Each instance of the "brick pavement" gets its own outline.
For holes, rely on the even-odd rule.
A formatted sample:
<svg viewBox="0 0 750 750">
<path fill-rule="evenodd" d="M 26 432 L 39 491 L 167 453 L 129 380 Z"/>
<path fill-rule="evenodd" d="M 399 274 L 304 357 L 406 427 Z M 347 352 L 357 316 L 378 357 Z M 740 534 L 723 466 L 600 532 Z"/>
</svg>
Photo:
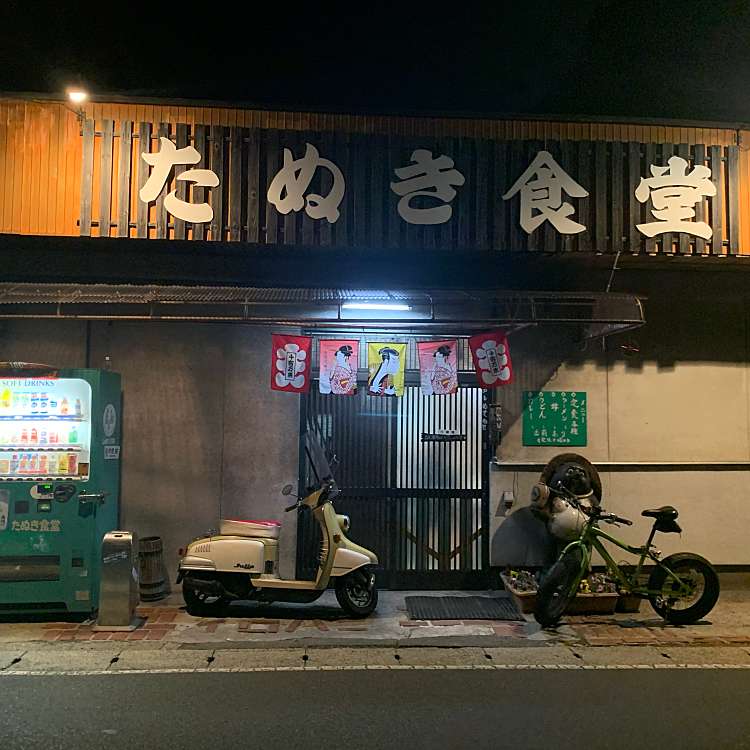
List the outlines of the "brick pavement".
<svg viewBox="0 0 750 750">
<path fill-rule="evenodd" d="M 644 613 L 588 616 L 566 616 L 558 631 L 541 631 L 529 615 L 524 621 L 409 620 L 403 602 L 406 592 L 381 592 L 381 606 L 375 616 L 362 620 L 349 619 L 335 606 L 234 607 L 222 618 L 195 618 L 185 613 L 179 596 L 173 596 L 167 601 L 140 606 L 136 612 L 144 622 L 133 632 L 102 632 L 93 630 L 93 622 L 27 623 L 6 626 L 0 622 L 0 643 L 18 643 L 40 641 L 55 643 L 100 642 L 161 642 L 174 647 L 228 646 L 233 643 L 292 645 L 301 641 L 336 644 L 341 641 L 378 644 L 412 641 L 437 643 L 437 639 L 461 638 L 466 646 L 474 638 L 492 639 L 523 642 L 579 644 L 592 647 L 637 646 L 667 647 L 671 646 L 750 647 L 750 594 L 730 595 L 720 601 L 705 623 L 682 627 L 668 625 L 644 607 Z"/>
</svg>

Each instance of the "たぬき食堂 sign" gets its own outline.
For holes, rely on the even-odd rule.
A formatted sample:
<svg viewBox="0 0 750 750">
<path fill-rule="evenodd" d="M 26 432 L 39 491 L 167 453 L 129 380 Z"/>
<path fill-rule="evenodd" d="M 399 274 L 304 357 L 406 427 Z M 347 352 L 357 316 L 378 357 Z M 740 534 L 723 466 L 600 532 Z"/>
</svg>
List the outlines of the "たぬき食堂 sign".
<svg viewBox="0 0 750 750">
<path fill-rule="evenodd" d="M 357 132 L 304 131 L 181 123 L 177 124 L 104 120 L 97 126 L 88 118 L 82 124 L 83 159 L 79 229 L 81 235 L 253 243 L 271 245 L 337 247 L 370 253 L 373 247 L 439 250 L 516 250 L 704 254 L 739 253 L 739 150 L 737 146 L 609 141 L 547 141 L 366 134 Z"/>
<path fill-rule="evenodd" d="M 587 392 L 559 391 L 523 391 L 523 424 L 522 445 L 527 446 L 587 446 Z"/>
</svg>

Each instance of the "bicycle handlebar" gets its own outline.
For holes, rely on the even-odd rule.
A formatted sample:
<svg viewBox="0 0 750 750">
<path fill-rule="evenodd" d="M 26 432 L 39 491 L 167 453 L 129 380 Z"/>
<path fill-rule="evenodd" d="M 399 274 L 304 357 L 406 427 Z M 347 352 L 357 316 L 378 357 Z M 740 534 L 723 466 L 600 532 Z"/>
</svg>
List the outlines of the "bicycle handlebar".
<svg viewBox="0 0 750 750">
<path fill-rule="evenodd" d="M 634 524 L 632 521 L 626 518 L 620 517 L 615 514 L 602 514 L 599 518 L 609 523 L 619 523 L 630 526 Z"/>
</svg>

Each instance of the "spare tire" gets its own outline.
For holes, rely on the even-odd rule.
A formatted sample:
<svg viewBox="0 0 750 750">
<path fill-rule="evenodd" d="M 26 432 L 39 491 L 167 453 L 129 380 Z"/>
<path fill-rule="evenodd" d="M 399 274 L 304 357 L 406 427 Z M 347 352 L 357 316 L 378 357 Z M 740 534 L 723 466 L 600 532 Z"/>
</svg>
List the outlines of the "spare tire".
<svg viewBox="0 0 750 750">
<path fill-rule="evenodd" d="M 602 502 L 602 486 L 599 474 L 595 466 L 583 456 L 573 453 L 563 453 L 552 458 L 545 466 L 540 476 L 539 482 L 554 488 L 560 481 L 569 490 L 575 494 L 581 496 L 585 495 L 592 491 L 598 506 Z"/>
</svg>

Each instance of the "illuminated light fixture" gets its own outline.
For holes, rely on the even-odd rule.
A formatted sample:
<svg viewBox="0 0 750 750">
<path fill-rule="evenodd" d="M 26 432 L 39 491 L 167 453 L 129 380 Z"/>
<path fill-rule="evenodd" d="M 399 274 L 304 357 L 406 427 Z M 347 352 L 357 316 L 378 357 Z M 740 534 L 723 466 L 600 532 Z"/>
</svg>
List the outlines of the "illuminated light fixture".
<svg viewBox="0 0 750 750">
<path fill-rule="evenodd" d="M 67 107 L 76 114 L 78 121 L 82 124 L 85 118 L 85 113 L 83 105 L 88 99 L 89 96 L 87 91 L 80 87 L 71 87 L 66 90 L 66 94 L 69 101 L 74 107 Z"/>
<path fill-rule="evenodd" d="M 363 310 L 397 311 L 409 311 L 412 309 L 410 305 L 399 303 L 350 302 L 342 304 L 342 309 Z"/>
<path fill-rule="evenodd" d="M 67 95 L 70 102 L 74 104 L 79 105 L 83 104 L 88 98 L 88 93 L 81 89 L 70 89 L 67 91 Z"/>
</svg>

